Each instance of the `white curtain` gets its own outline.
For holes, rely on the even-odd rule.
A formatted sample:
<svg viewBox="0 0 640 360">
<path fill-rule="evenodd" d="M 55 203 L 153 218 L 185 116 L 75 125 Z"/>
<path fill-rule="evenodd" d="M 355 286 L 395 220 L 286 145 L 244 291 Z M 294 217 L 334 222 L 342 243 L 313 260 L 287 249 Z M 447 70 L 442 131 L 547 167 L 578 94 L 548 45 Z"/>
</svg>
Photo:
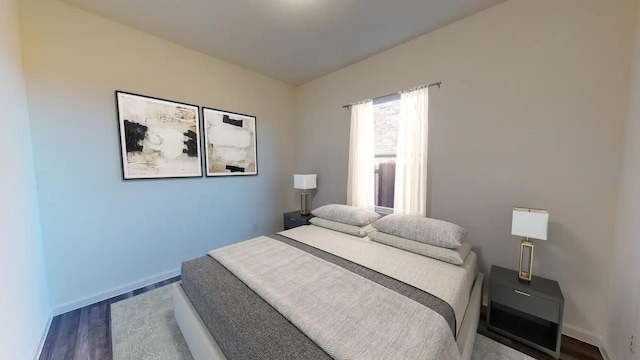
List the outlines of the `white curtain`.
<svg viewBox="0 0 640 360">
<path fill-rule="evenodd" d="M 353 105 L 351 108 L 351 123 L 349 157 L 348 187 L 347 202 L 350 205 L 373 210 L 375 209 L 374 186 L 374 130 L 373 104 L 371 100 L 364 103 Z"/>
<path fill-rule="evenodd" d="M 394 213 L 413 214 L 427 216 L 427 160 L 428 138 L 428 88 L 425 88 L 401 94 L 400 107 L 399 128 L 395 180 Z"/>
</svg>

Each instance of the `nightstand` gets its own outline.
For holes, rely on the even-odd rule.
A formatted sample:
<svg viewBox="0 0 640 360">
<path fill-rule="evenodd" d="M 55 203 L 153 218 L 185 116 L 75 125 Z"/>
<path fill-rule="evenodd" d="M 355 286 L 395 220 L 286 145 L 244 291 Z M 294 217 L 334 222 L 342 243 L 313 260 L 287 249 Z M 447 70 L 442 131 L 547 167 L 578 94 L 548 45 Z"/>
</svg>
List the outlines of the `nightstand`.
<svg viewBox="0 0 640 360">
<path fill-rule="evenodd" d="M 530 284 L 518 282 L 518 272 L 497 266 L 492 266 L 490 276 L 490 285 L 487 314 L 487 325 L 488 329 L 537 349 L 558 359 L 560 354 L 564 302 L 564 298 L 558 282 L 543 278 L 534 276 Z"/>
<path fill-rule="evenodd" d="M 284 213 L 284 229 L 286 230 L 305 225 L 310 225 L 309 220 L 314 216 L 310 214 L 308 215 L 301 215 L 299 211 L 293 211 L 295 212 Z"/>
</svg>

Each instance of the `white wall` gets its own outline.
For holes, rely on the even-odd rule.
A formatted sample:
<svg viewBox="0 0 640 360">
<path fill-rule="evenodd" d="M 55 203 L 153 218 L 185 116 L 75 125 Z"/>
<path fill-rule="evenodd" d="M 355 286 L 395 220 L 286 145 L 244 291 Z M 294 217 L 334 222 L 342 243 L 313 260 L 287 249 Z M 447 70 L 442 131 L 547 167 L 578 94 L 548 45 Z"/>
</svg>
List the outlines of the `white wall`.
<svg viewBox="0 0 640 360">
<path fill-rule="evenodd" d="M 443 89 L 431 92 L 430 215 L 459 223 L 469 229 L 484 272 L 493 264 L 516 268 L 519 240 L 509 235 L 511 205 L 543 207 L 551 211 L 550 241 L 537 243 L 534 273 L 559 280 L 566 296 L 566 332 L 592 342 L 606 332 L 605 342 L 617 359 L 623 354 L 637 300 L 638 275 L 634 218 L 640 213 L 638 160 L 640 135 L 639 71 L 635 71 L 620 198 L 616 207 L 632 53 L 631 46 L 637 6 L 634 0 L 509 1 L 312 82 L 293 90 L 290 86 L 53 1 L 24 0 L 22 34 L 43 227 L 52 303 L 59 312 L 174 273 L 181 261 L 203 254 L 209 249 L 281 228 L 281 212 L 296 208 L 289 179 L 293 170 L 319 173 L 319 189 L 313 205 L 345 201 L 349 114 L 340 105 L 431 81 L 443 81 Z M 121 181 L 114 94 L 117 89 L 257 115 L 260 175 L 254 178 L 167 180 L 127 182 Z M 0 260 L 9 266 L 6 278 L 13 295 L 0 297 L 0 308 L 12 310 L 0 337 L 0 358 L 28 358 L 42 333 L 48 313 L 26 101 L 22 84 L 15 1 L 2 1 L 0 11 L 0 103 L 11 120 L 3 122 L 0 158 L 7 172 L 0 176 L 3 206 L 0 224 L 6 238 Z M 614 225 L 618 225 L 616 255 L 611 250 Z M 634 266 L 609 268 L 612 260 Z M 610 278 L 614 295 L 607 296 Z"/>
<path fill-rule="evenodd" d="M 612 271 L 610 280 L 611 284 L 608 302 L 608 314 L 604 339 L 606 348 L 612 359 L 640 359 L 638 343 L 638 313 L 640 302 L 639 294 L 640 288 L 640 216 L 640 7 L 637 12 L 637 20 L 635 36 L 635 50 L 633 56 L 633 69 L 628 118 L 626 123 L 624 157 L 620 189 L 618 199 L 614 257 L 611 262 Z M 629 351 L 631 333 L 636 336 L 635 356 Z"/>
<path fill-rule="evenodd" d="M 0 5 L 0 108 L 2 112 L 0 123 L 0 220 L 0 267 L 2 271 L 2 294 L 0 298 L 0 359 L 32 359 L 43 336 L 50 313 L 48 298 L 37 202 L 36 180 L 34 172 L 28 108 L 21 61 L 17 0 L 1 0 Z"/>
<path fill-rule="evenodd" d="M 470 231 L 469 239 L 479 254 L 481 271 L 488 272 L 492 264 L 516 269 L 518 265 L 519 239 L 510 235 L 511 207 L 515 205 L 549 209 L 551 216 L 549 242 L 537 241 L 534 274 L 558 280 L 565 295 L 565 333 L 596 343 L 604 330 L 605 303 L 610 272 L 611 250 L 627 103 L 636 0 L 550 0 L 528 1 L 511 0 L 299 87 L 297 97 L 298 136 L 296 170 L 317 172 L 319 186 L 314 205 L 346 201 L 349 124 L 349 112 L 340 105 L 435 81 L 443 81 L 442 89 L 431 91 L 429 144 L 430 216 L 461 224 Z"/>
<path fill-rule="evenodd" d="M 43 232 L 51 291 L 51 301 L 57 313 L 177 274 L 181 261 L 201 256 L 211 249 L 282 228 L 282 213 L 295 208 L 291 179 L 293 171 L 293 127 L 294 89 L 288 85 L 55 1 L 26 0 L 22 3 L 25 67 L 31 115 Z M 120 90 L 257 116 L 259 176 L 245 177 L 122 181 L 114 90 Z"/>
</svg>

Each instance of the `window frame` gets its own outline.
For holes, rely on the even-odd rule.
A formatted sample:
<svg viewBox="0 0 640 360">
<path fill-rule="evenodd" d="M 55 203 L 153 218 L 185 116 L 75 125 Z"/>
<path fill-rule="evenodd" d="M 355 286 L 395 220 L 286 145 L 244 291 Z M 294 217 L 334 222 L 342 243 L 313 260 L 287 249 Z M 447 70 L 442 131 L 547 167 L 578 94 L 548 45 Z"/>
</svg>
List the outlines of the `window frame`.
<svg viewBox="0 0 640 360">
<path fill-rule="evenodd" d="M 375 212 L 381 215 L 389 215 L 394 213 L 394 208 L 385 207 L 381 206 L 375 206 Z"/>
</svg>

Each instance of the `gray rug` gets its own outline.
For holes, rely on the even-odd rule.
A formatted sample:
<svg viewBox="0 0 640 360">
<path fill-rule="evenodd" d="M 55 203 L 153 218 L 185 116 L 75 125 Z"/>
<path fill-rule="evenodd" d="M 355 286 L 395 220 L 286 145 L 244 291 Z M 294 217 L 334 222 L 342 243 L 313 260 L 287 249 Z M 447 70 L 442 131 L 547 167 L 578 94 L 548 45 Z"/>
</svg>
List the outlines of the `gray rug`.
<svg viewBox="0 0 640 360">
<path fill-rule="evenodd" d="M 536 360 L 531 357 L 488 338 L 480 334 L 476 334 L 474 346 L 471 358 L 471 360 Z"/>
<path fill-rule="evenodd" d="M 131 298 L 120 301 L 111 305 L 111 317 L 113 356 L 115 360 L 193 360 L 191 355 L 174 317 L 171 296 L 171 286 L 165 286 Z M 472 360 L 533 360 L 533 358 L 478 334 L 477 333 L 472 356 Z"/>
<path fill-rule="evenodd" d="M 114 360 L 193 360 L 190 352 L 174 317 L 171 286 L 166 286 L 111 304 L 111 323 L 113 356 Z"/>
</svg>

